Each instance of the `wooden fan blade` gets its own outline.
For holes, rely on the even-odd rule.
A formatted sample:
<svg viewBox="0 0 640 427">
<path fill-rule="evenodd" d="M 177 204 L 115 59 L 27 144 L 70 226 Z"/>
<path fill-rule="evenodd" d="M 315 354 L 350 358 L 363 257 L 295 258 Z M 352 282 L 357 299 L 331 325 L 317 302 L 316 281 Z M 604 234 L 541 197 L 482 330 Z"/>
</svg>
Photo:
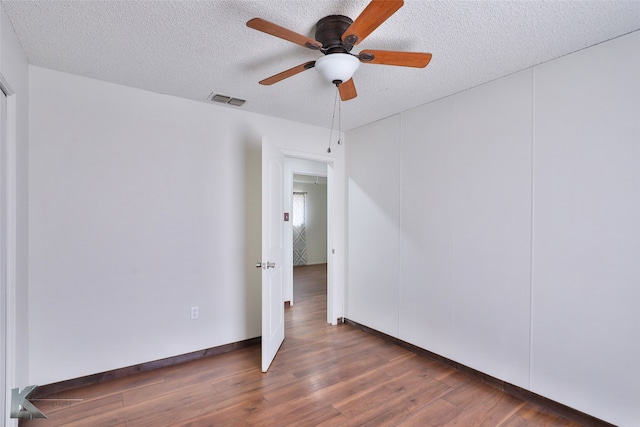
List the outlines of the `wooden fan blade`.
<svg viewBox="0 0 640 427">
<path fill-rule="evenodd" d="M 315 67 L 315 61 L 312 61 L 305 63 L 289 69 L 272 76 L 263 80 L 259 82 L 262 85 L 271 85 L 292 76 L 311 68 Z"/>
<path fill-rule="evenodd" d="M 338 89 L 340 94 L 341 101 L 346 101 L 355 98 L 357 94 L 353 78 L 352 78 L 345 82 L 338 85 Z"/>
<path fill-rule="evenodd" d="M 431 53 L 409 52 L 386 51 L 380 50 L 366 50 L 361 52 L 358 56 L 361 62 L 366 63 L 401 66 L 420 68 L 426 67 L 429 63 L 432 57 Z"/>
<path fill-rule="evenodd" d="M 358 44 L 363 40 L 392 15 L 404 4 L 404 0 L 372 0 L 369 4 L 350 26 L 347 29 L 342 36 L 342 40 L 345 44 L 353 46 Z"/>
<path fill-rule="evenodd" d="M 255 18 L 248 21 L 246 25 L 250 28 L 272 35 L 308 48 L 317 50 L 322 48 L 322 43 L 275 24 L 260 18 Z"/>
</svg>

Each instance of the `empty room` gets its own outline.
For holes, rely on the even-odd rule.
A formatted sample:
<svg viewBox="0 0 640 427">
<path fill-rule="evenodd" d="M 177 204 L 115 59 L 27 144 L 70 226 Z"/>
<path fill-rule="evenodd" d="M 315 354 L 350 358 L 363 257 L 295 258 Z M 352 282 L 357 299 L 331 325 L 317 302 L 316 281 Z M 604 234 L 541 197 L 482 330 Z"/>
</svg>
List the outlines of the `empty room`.
<svg viewBox="0 0 640 427">
<path fill-rule="evenodd" d="M 640 426 L 640 1 L 207 0 L 160 1 L 0 0 L 0 402 L 2 425 L 14 427 L 93 426 L 612 426 Z M 320 232 L 311 221 L 322 217 Z"/>
</svg>

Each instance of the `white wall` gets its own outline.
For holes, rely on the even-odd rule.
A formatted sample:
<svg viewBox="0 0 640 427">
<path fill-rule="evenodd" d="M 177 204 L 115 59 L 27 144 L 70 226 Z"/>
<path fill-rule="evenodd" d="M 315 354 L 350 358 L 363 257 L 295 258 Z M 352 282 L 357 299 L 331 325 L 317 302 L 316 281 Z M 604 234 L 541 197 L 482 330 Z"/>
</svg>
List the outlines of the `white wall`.
<svg viewBox="0 0 640 427">
<path fill-rule="evenodd" d="M 311 183 L 293 182 L 293 192 L 306 192 L 306 227 L 307 259 L 307 265 L 322 264 L 327 262 L 327 185 Z"/>
<path fill-rule="evenodd" d="M 640 425 L 640 372 L 636 367 L 640 356 L 640 123 L 640 33 L 634 33 L 347 133 L 349 263 L 346 317 L 354 320 L 620 426 Z"/>
<path fill-rule="evenodd" d="M 348 273 L 345 315 L 351 319 L 393 336 L 399 335 L 399 244 L 400 234 L 399 230 L 400 216 L 399 205 L 400 137 L 400 116 L 395 116 L 347 133 L 347 150 L 348 202 Z"/>
<path fill-rule="evenodd" d="M 30 267 L 30 382 L 44 384 L 135 364 L 260 336 L 260 275 L 254 264 L 260 257 L 260 146 L 263 135 L 280 148 L 319 155 L 326 153 L 327 130 L 219 106 L 171 97 L 31 66 L 30 71 L 30 236 L 29 243 Z M 189 320 L 190 306 L 199 306 L 200 319 Z M 341 148 L 331 154 L 342 171 Z"/>
<path fill-rule="evenodd" d="M 28 236 L 28 121 L 28 76 L 29 72 L 27 59 L 15 34 L 11 23 L 2 7 L 0 7 L 0 73 L 13 92 L 9 99 L 9 121 L 8 128 L 13 134 L 7 142 L 15 148 L 15 164 L 11 165 L 15 175 L 15 224 L 10 224 L 12 228 L 11 233 L 15 238 L 15 252 L 14 265 L 10 267 L 15 273 L 15 283 L 9 293 L 9 325 L 13 330 L 8 331 L 9 340 L 16 340 L 9 343 L 9 359 L 11 372 L 8 372 L 8 388 L 23 387 L 28 385 L 28 303 L 27 299 L 28 277 L 28 256 L 27 252 Z"/>
<path fill-rule="evenodd" d="M 534 199 L 532 318 L 532 349 L 531 386 L 534 391 L 602 416 L 617 425 L 640 426 L 640 191 L 640 32 L 535 68 L 534 173 Z"/>
<path fill-rule="evenodd" d="M 528 387 L 531 199 L 531 72 L 527 71 L 439 102 L 402 114 L 401 238 L 400 335 L 402 339 L 435 349 L 441 354 L 523 387 Z"/>
</svg>

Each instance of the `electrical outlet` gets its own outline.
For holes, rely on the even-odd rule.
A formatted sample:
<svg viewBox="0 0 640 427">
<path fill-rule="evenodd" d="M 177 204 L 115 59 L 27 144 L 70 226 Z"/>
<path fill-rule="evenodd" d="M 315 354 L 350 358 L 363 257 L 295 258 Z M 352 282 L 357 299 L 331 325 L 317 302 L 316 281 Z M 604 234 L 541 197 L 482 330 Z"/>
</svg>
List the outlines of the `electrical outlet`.
<svg viewBox="0 0 640 427">
<path fill-rule="evenodd" d="M 199 308 L 196 306 L 192 307 L 191 308 L 191 320 L 198 319 L 199 315 Z"/>
</svg>

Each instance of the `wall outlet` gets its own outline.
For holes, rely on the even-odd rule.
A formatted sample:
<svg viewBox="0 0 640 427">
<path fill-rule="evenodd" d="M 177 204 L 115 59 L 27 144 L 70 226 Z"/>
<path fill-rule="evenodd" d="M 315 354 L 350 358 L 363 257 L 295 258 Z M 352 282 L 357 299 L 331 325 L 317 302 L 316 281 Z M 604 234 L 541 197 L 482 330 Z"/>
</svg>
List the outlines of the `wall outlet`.
<svg viewBox="0 0 640 427">
<path fill-rule="evenodd" d="M 199 309 L 196 305 L 195 307 L 191 307 L 191 320 L 198 319 L 199 315 Z"/>
</svg>

